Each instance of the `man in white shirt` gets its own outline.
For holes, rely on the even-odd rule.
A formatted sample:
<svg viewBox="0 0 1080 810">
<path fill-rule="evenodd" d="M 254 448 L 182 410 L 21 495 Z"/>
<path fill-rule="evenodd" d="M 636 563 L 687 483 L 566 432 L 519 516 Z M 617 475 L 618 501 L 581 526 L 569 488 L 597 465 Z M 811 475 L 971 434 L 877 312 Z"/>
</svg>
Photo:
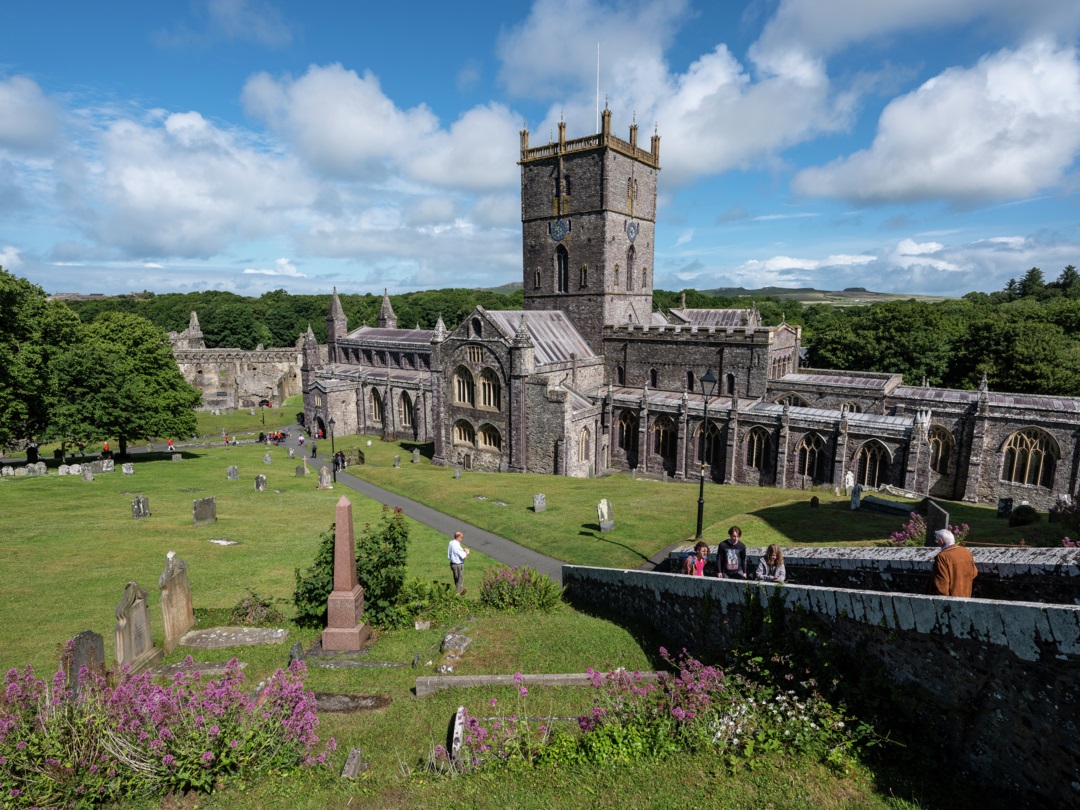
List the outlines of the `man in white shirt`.
<svg viewBox="0 0 1080 810">
<path fill-rule="evenodd" d="M 448 551 L 448 556 L 453 577 L 457 593 L 463 596 L 466 592 L 464 585 L 464 572 L 463 567 L 465 559 L 471 551 L 462 545 L 463 535 L 461 531 L 457 531 L 449 544 Z"/>
</svg>

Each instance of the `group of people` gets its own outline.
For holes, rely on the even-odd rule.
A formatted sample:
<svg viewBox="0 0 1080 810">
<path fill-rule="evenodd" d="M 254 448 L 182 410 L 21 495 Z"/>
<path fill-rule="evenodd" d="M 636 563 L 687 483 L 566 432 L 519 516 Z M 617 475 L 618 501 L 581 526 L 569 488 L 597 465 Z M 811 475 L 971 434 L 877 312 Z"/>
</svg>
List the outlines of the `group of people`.
<svg viewBox="0 0 1080 810">
<path fill-rule="evenodd" d="M 272 432 L 267 434 L 259 433 L 259 442 L 261 443 L 265 442 L 277 446 L 284 442 L 290 435 L 290 432 L 287 429 L 282 431 Z M 301 438 L 301 445 L 302 443 L 302 437 Z"/>
<path fill-rule="evenodd" d="M 728 537 L 718 545 L 716 560 L 718 578 L 749 580 L 746 564 L 747 549 L 741 538 L 742 532 L 739 526 L 731 526 L 728 532 Z M 784 582 L 786 578 L 783 554 L 778 544 L 770 544 L 756 569 L 754 579 L 769 582 Z M 692 553 L 686 555 L 683 560 L 682 573 L 694 576 L 704 576 L 704 570 L 709 552 L 709 545 L 698 541 Z"/>
<path fill-rule="evenodd" d="M 935 540 L 942 550 L 935 557 L 926 592 L 931 595 L 971 597 L 974 578 L 979 574 L 970 551 L 956 544 L 954 534 L 946 529 L 935 532 Z M 746 565 L 746 546 L 741 540 L 742 530 L 737 526 L 731 526 L 728 532 L 728 537 L 718 545 L 716 560 L 718 578 L 749 580 Z M 778 544 L 770 544 L 756 567 L 754 579 L 767 582 L 783 583 L 787 579 L 783 554 Z M 708 543 L 698 542 L 691 553 L 684 556 L 681 573 L 693 576 L 703 576 L 709 550 Z"/>
<path fill-rule="evenodd" d="M 333 457 L 333 466 L 335 471 L 345 470 L 347 466 L 346 458 L 342 451 L 337 451 Z"/>
</svg>

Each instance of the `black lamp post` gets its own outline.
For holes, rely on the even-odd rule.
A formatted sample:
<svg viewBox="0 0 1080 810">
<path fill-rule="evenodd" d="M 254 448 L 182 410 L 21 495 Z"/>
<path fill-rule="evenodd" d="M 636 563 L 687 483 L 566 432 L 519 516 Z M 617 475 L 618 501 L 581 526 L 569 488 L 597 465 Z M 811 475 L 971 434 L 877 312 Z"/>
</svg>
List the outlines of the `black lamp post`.
<svg viewBox="0 0 1080 810">
<path fill-rule="evenodd" d="M 718 379 L 710 367 L 700 379 L 700 384 L 704 400 L 704 418 L 702 428 L 699 493 L 697 516 L 696 540 L 702 540 L 703 531 L 704 489 L 706 462 L 705 464 L 708 423 L 708 409 L 709 399 L 713 396 Z"/>
<path fill-rule="evenodd" d="M 332 448 L 332 472 L 333 480 L 336 484 L 337 461 L 334 450 L 334 433 L 335 421 L 332 415 L 327 424 L 329 429 Z"/>
</svg>

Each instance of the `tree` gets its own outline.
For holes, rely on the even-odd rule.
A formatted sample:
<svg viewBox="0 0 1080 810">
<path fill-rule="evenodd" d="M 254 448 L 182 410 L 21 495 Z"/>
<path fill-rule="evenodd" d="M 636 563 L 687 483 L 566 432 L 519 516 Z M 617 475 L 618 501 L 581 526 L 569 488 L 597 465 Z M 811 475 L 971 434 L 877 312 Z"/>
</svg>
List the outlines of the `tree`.
<svg viewBox="0 0 1080 810">
<path fill-rule="evenodd" d="M 1063 270 L 1056 281 L 1051 284 L 1060 290 L 1063 296 L 1067 298 L 1074 299 L 1080 298 L 1080 274 L 1074 266 L 1068 265 Z"/>
<path fill-rule="evenodd" d="M 1044 293 L 1046 286 L 1042 271 L 1038 267 L 1033 267 L 1024 274 L 1018 285 L 1018 293 L 1020 297 L 1039 297 Z"/>
</svg>

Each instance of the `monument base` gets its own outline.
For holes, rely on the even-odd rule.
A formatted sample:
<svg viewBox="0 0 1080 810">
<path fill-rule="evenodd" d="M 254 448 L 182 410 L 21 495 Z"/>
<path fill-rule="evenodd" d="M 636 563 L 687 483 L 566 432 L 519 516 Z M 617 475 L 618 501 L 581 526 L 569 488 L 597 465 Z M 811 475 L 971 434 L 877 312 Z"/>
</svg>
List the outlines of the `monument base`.
<svg viewBox="0 0 1080 810">
<path fill-rule="evenodd" d="M 321 637 L 322 649 L 328 651 L 347 651 L 352 652 L 359 651 L 365 641 L 369 638 L 371 630 L 368 625 L 361 623 L 352 628 L 326 628 Z"/>
<path fill-rule="evenodd" d="M 324 650 L 339 651 L 358 651 L 363 643 L 370 635 L 370 629 L 362 621 L 364 601 L 363 588 L 357 584 L 351 591 L 333 591 L 328 598 L 328 625 L 322 636 L 322 646 Z"/>
</svg>

